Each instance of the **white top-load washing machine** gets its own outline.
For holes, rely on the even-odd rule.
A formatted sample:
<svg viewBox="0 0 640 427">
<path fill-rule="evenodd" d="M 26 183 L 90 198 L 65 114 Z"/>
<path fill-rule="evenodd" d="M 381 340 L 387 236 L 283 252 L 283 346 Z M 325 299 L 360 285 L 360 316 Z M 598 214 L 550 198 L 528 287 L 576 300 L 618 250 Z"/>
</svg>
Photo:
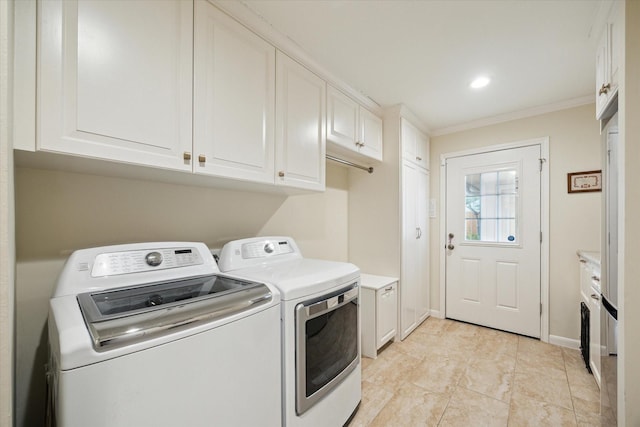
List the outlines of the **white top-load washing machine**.
<svg viewBox="0 0 640 427">
<path fill-rule="evenodd" d="M 245 279 L 274 284 L 280 291 L 282 300 L 283 398 L 283 421 L 285 426 L 311 426 L 315 427 L 342 426 L 355 414 L 361 399 L 360 330 L 359 315 L 359 269 L 352 264 L 304 258 L 293 239 L 288 237 L 259 237 L 230 242 L 224 246 L 220 254 L 219 265 L 221 271 Z"/>
<path fill-rule="evenodd" d="M 280 298 L 278 290 L 272 286 L 221 275 L 207 246 L 201 243 L 165 242 L 121 245 L 79 250 L 72 254 L 65 265 L 50 303 L 49 326 L 50 352 L 49 382 L 51 422 L 63 427 L 178 426 L 281 426 L 281 383 Z"/>
</svg>

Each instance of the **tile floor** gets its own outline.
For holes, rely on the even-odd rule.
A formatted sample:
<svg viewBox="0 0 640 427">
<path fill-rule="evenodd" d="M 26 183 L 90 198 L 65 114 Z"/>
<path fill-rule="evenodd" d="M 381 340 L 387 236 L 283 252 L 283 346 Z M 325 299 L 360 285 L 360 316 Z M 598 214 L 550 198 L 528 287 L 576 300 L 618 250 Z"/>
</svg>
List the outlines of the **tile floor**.
<svg viewBox="0 0 640 427">
<path fill-rule="evenodd" d="M 547 344 L 533 339 L 455 321 L 429 318 L 403 341 L 390 344 L 374 359 L 362 358 L 362 401 L 358 412 L 348 427 L 376 426 L 600 426 L 599 409 L 599 390 L 592 375 L 588 374 L 578 351 Z"/>
</svg>

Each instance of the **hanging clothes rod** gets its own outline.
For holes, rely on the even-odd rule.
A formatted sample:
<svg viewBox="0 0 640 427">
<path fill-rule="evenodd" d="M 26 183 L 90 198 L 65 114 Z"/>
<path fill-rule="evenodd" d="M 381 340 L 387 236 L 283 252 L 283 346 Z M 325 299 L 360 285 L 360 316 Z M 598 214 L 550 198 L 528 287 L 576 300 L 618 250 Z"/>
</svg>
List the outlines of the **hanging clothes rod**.
<svg viewBox="0 0 640 427">
<path fill-rule="evenodd" d="M 326 159 L 330 160 L 350 166 L 356 168 L 366 171 L 371 174 L 372 172 L 373 174 L 374 168 L 372 167 L 368 167 L 362 166 L 352 162 L 335 157 L 330 155 L 326 155 Z"/>
</svg>

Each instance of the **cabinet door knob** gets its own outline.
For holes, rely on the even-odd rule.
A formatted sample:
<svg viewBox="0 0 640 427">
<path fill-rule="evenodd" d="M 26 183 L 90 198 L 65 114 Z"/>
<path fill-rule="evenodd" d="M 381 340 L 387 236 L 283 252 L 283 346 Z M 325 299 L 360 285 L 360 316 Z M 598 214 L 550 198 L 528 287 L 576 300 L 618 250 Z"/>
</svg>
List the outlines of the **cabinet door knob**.
<svg viewBox="0 0 640 427">
<path fill-rule="evenodd" d="M 190 161 L 192 156 L 190 152 L 184 152 L 183 155 L 183 159 L 186 161 Z"/>
<path fill-rule="evenodd" d="M 416 156 L 416 160 L 419 161 L 421 161 L 423 159 L 421 158 L 422 157 Z"/>
<path fill-rule="evenodd" d="M 611 86 L 608 82 L 606 85 L 604 83 L 600 89 L 598 94 L 600 95 L 607 94 Z"/>
<path fill-rule="evenodd" d="M 278 174 L 279 177 L 283 177 L 285 176 L 285 172 L 283 171 L 279 171 Z"/>
<path fill-rule="evenodd" d="M 600 299 L 598 295 L 596 294 L 591 294 L 591 298 L 595 300 L 599 300 Z"/>
<path fill-rule="evenodd" d="M 199 162 L 201 163 L 205 163 L 206 161 L 206 156 L 201 154 L 198 157 Z"/>
</svg>

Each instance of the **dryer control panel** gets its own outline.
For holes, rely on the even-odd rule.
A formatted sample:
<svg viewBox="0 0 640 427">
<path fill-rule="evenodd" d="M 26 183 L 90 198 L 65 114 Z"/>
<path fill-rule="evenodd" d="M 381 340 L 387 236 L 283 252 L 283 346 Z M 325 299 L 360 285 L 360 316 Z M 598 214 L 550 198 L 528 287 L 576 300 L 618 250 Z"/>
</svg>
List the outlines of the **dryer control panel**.
<svg viewBox="0 0 640 427">
<path fill-rule="evenodd" d="M 237 240 L 226 243 L 220 253 L 218 264 L 220 270 L 225 272 L 260 265 L 266 262 L 272 262 L 277 259 L 283 261 L 295 259 L 302 259 L 302 255 L 294 240 L 290 237 L 272 236 L 268 237 L 260 237 Z"/>
</svg>

